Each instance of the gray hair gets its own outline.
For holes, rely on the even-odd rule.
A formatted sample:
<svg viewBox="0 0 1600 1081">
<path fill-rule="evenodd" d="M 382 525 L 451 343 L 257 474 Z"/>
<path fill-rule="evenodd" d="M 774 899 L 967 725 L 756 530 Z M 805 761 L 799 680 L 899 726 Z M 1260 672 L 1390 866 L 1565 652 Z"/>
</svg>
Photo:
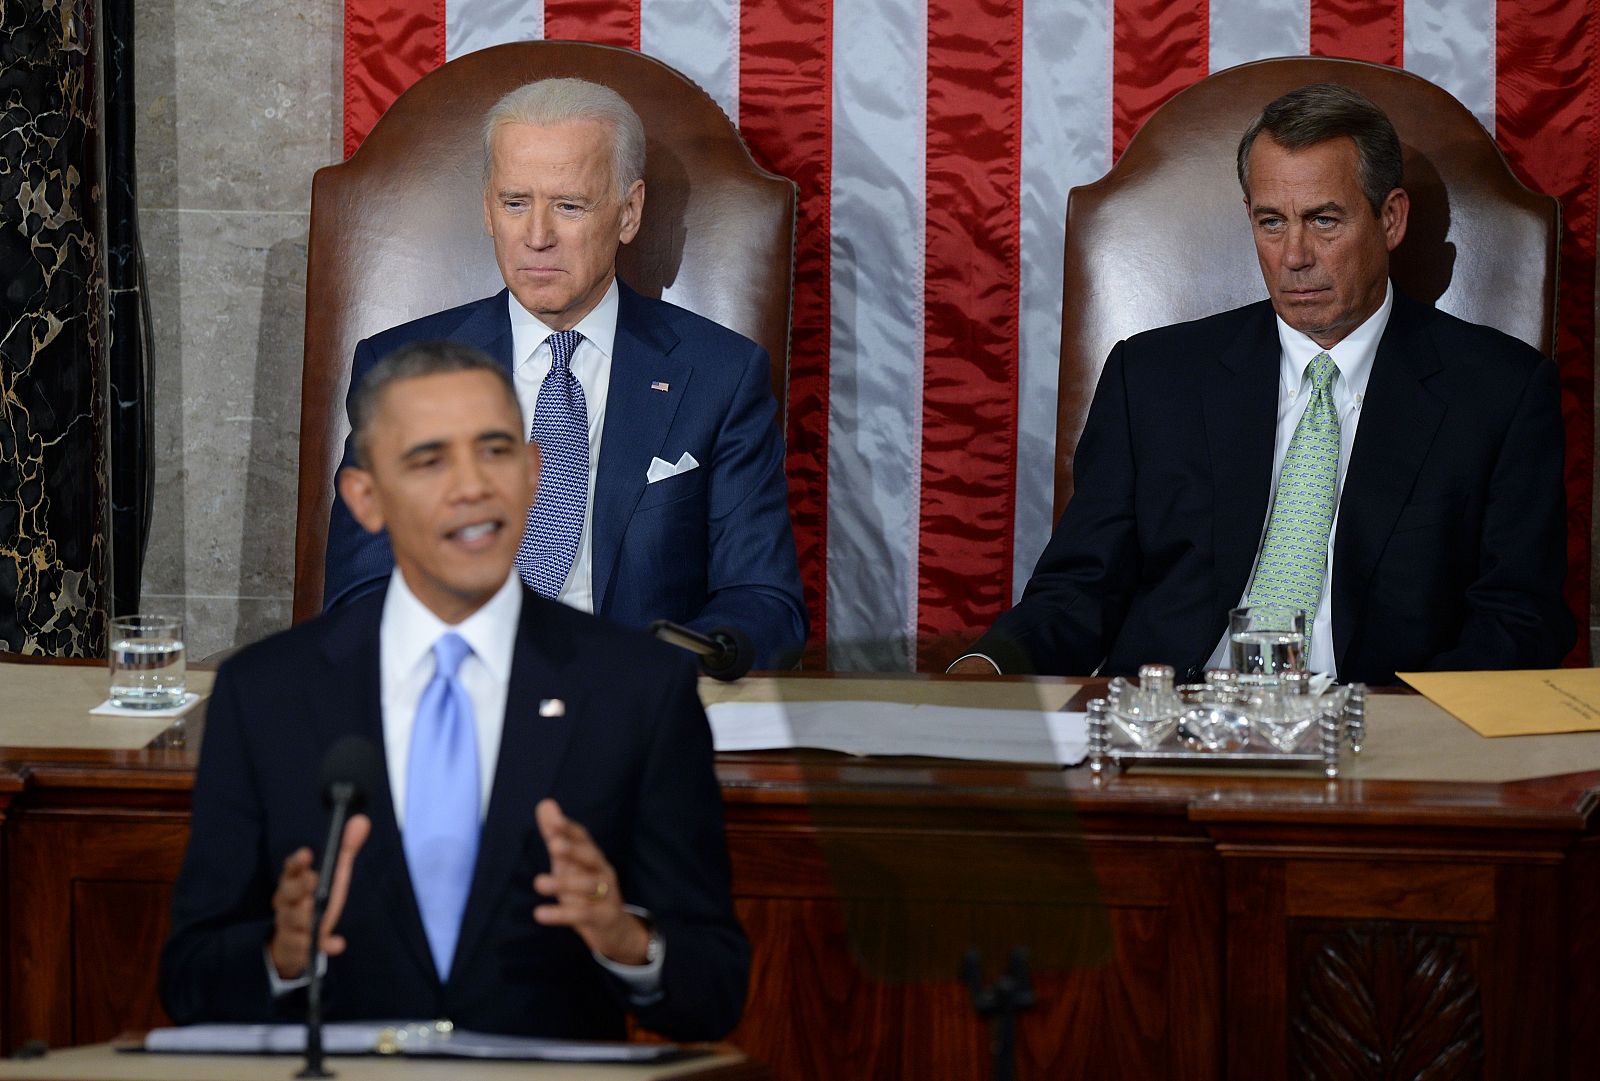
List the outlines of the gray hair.
<svg viewBox="0 0 1600 1081">
<path fill-rule="evenodd" d="M 477 347 L 446 341 L 424 341 L 409 344 L 388 355 L 372 367 L 350 394 L 348 406 L 356 464 L 363 469 L 369 467 L 367 452 L 375 419 L 386 391 L 396 383 L 432 375 L 479 371 L 490 373 L 500 382 L 509 400 L 520 416 L 520 406 L 510 374 L 504 367 Z"/>
<path fill-rule="evenodd" d="M 1265 133 L 1278 145 L 1290 151 L 1297 151 L 1341 137 L 1351 138 L 1358 152 L 1360 186 L 1376 216 L 1389 192 L 1402 185 L 1403 159 L 1400 141 L 1387 115 L 1371 101 L 1353 89 L 1338 84 L 1322 83 L 1304 86 L 1287 93 L 1268 104 L 1243 133 L 1237 152 L 1237 172 L 1244 195 L 1249 198 L 1249 153 L 1258 134 Z"/>
<path fill-rule="evenodd" d="M 485 185 L 489 180 L 492 163 L 492 141 L 495 132 L 504 124 L 519 123 L 544 127 L 591 121 L 607 124 L 612 134 L 611 172 L 618 199 L 624 197 L 633 183 L 644 178 L 646 143 L 642 122 L 627 101 L 609 87 L 575 78 L 559 78 L 535 81 L 512 90 L 493 105 L 485 116 L 482 134 Z"/>
</svg>

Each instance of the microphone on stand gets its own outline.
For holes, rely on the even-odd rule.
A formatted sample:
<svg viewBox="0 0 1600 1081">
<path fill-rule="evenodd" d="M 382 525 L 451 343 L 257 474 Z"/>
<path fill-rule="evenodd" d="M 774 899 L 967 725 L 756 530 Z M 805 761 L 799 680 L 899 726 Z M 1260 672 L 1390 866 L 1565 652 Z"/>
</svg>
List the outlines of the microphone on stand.
<svg viewBox="0 0 1600 1081">
<path fill-rule="evenodd" d="M 731 681 L 739 679 L 751 670 L 754 660 L 754 647 L 748 636 L 736 627 L 716 627 L 708 633 L 702 633 L 666 620 L 656 620 L 650 625 L 649 632 L 659 639 L 699 655 L 701 670 L 707 675 L 722 681 Z"/>
<path fill-rule="evenodd" d="M 323 963 L 320 930 L 326 912 L 345 825 L 350 815 L 361 810 L 381 774 L 381 765 L 376 748 L 370 740 L 352 735 L 343 737 L 333 745 L 323 759 L 320 786 L 324 803 L 330 810 L 329 829 L 312 901 L 312 936 L 310 948 L 306 1046 L 306 1063 L 296 1078 L 327 1078 L 336 1076 L 324 1068 L 322 1004 Z"/>
</svg>

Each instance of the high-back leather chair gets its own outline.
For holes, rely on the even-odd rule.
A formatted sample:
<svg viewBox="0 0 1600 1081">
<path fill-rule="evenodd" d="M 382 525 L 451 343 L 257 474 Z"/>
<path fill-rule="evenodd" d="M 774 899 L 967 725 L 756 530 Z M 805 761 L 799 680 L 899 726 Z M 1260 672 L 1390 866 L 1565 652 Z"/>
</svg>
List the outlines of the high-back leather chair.
<svg viewBox="0 0 1600 1081">
<path fill-rule="evenodd" d="M 1117 341 L 1140 331 L 1207 315 L 1266 298 L 1235 168 L 1236 145 L 1245 128 L 1267 103 L 1293 88 L 1332 81 L 1358 90 L 1389 114 L 1402 143 L 1410 214 L 1407 235 L 1390 258 L 1396 288 L 1456 316 L 1497 328 L 1551 355 L 1554 345 L 1559 203 L 1522 186 L 1477 118 L 1447 92 L 1403 70 L 1358 61 L 1288 57 L 1247 64 L 1214 74 L 1175 96 L 1149 119 L 1105 178 L 1070 192 L 1066 230 L 1054 512 L 1059 517 L 1072 492 L 1072 458 L 1103 362 Z"/>
<path fill-rule="evenodd" d="M 353 350 L 360 339 L 414 318 L 491 294 L 504 286 L 482 220 L 481 118 L 498 98 L 518 86 L 541 78 L 575 76 L 613 87 L 641 116 L 647 139 L 646 200 L 639 234 L 618 254 L 619 277 L 645 295 L 669 300 L 742 333 L 767 348 L 773 363 L 773 391 L 784 413 L 794 252 L 795 185 L 756 166 L 732 123 L 704 91 L 668 66 L 631 50 L 572 42 L 525 42 L 494 47 L 453 60 L 419 80 L 392 105 L 349 161 L 318 170 L 313 181 L 308 264 L 293 618 L 303 620 L 321 609 L 326 535 L 335 471 L 349 427 L 344 407 Z"/>
</svg>

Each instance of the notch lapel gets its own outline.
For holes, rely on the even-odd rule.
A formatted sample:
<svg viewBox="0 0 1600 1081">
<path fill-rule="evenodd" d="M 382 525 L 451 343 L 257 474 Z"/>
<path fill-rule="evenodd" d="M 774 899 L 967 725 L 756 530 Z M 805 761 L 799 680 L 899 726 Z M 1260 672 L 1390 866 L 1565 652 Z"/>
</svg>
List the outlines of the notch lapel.
<svg viewBox="0 0 1600 1081">
<path fill-rule="evenodd" d="M 328 746 L 344 734 L 356 734 L 371 741 L 378 753 L 381 785 L 368 795 L 366 810 L 373 826 L 360 858 L 374 873 L 372 886 L 383 894 L 382 904 L 408 955 L 429 981 L 438 982 L 416 901 L 396 820 L 382 728 L 379 629 L 385 591 L 334 611 L 346 614 L 331 628 L 324 644 L 325 671 L 305 684 L 318 690 L 310 705 L 319 715 L 318 730 L 328 733 Z"/>
<path fill-rule="evenodd" d="M 509 289 L 503 289 L 496 294 L 476 304 L 450 337 L 454 340 L 480 348 L 496 360 L 509 373 L 513 371 L 512 338 L 509 304 Z"/>
<path fill-rule="evenodd" d="M 1214 611 L 1225 613 L 1236 606 L 1247 585 L 1259 547 L 1268 509 L 1275 449 L 1281 348 L 1270 302 L 1262 302 L 1238 336 L 1223 349 L 1211 371 L 1202 379 L 1202 403 L 1214 492 L 1213 524 Z"/>
<path fill-rule="evenodd" d="M 551 793 L 564 753 L 584 707 L 584 688 L 570 676 L 571 644 L 540 628 L 539 609 L 553 604 L 524 589 L 498 757 L 489 803 L 480 838 L 478 857 L 459 936 L 452 977 L 471 969 L 467 961 L 481 942 L 523 852 L 525 836 L 536 829 L 535 809 L 540 799 Z M 540 701 L 559 697 L 566 707 L 560 716 L 541 716 Z"/>
<path fill-rule="evenodd" d="M 1426 387 L 1427 379 L 1442 368 L 1441 357 L 1423 329 L 1427 310 L 1396 292 L 1390 318 L 1376 352 L 1345 479 L 1334 546 L 1334 572 L 1332 586 L 1332 633 L 1336 665 L 1343 670 L 1365 590 L 1400 512 L 1411 493 L 1446 410 L 1445 402 Z"/>
<path fill-rule="evenodd" d="M 619 280 L 619 307 L 600 457 L 597 465 L 592 523 L 592 584 L 595 613 L 605 612 L 609 587 L 627 525 L 646 485 L 646 475 L 652 457 L 661 456 L 666 436 L 688 387 L 693 369 L 690 361 L 670 355 L 680 341 L 674 332 L 649 309 L 645 301 Z M 671 388 L 665 393 L 651 388 L 658 381 Z"/>
</svg>

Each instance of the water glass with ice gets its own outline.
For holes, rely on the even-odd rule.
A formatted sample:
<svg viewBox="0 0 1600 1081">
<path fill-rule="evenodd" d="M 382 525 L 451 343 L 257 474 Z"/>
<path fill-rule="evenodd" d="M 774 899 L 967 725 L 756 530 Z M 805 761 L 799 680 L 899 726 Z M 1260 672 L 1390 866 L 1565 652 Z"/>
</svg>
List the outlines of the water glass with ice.
<svg viewBox="0 0 1600 1081">
<path fill-rule="evenodd" d="M 186 687 L 186 663 L 182 620 L 176 616 L 154 615 L 117 616 L 111 620 L 109 698 L 115 706 L 138 709 L 161 709 L 177 707 L 184 702 Z"/>
<path fill-rule="evenodd" d="M 1274 684 L 1283 672 L 1306 672 L 1305 614 L 1302 609 L 1276 605 L 1251 605 L 1230 611 L 1230 654 L 1233 668 L 1242 685 Z"/>
</svg>

